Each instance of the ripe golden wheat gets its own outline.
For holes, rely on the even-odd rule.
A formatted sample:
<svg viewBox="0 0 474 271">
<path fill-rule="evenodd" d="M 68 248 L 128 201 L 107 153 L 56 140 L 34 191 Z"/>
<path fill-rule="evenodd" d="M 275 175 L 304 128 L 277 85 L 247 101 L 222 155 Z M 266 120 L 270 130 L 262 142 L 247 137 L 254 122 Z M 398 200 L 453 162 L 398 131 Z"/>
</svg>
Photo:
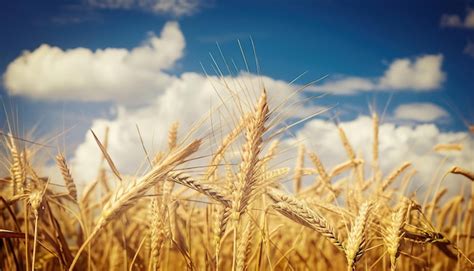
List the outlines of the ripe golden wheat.
<svg viewBox="0 0 474 271">
<path fill-rule="evenodd" d="M 348 158 L 330 170 L 324 166 L 325 158 L 318 156 L 317 151 L 300 143 L 293 171 L 272 162 L 285 155 L 277 140 L 272 140 L 278 132 L 279 115 L 269 105 L 269 93 L 263 88 L 258 99 L 251 101 L 255 106 L 240 106 L 240 116 L 231 116 L 237 120 L 220 142 L 214 142 L 205 136 L 201 138 L 182 137 L 178 122 L 172 125 L 168 134 L 168 148 L 156 153 L 147 173 L 142 176 L 124 178 L 107 152 L 107 137 L 103 144 L 95 137 L 103 156 L 96 179 L 89 182 L 86 188 L 80 189 L 65 156 L 60 152 L 55 158 L 63 180 L 40 175 L 41 169 L 32 166 L 31 147 L 11 134 L 5 137 L 2 164 L 6 171 L 0 183 L 0 270 L 312 270 L 472 270 L 474 255 L 473 217 L 474 209 L 474 175 L 471 170 L 455 166 L 446 175 L 461 175 L 472 189 L 469 196 L 458 195 L 442 200 L 448 191 L 442 188 L 432 192 L 432 201 L 418 204 L 419 196 L 405 191 L 414 174 L 411 162 L 399 161 L 401 165 L 390 172 L 382 172 L 379 165 L 385 154 L 379 150 L 379 116 L 373 115 L 373 135 L 372 160 L 367 160 L 356 154 L 343 127 L 336 128 Z M 460 144 L 452 145 L 439 143 L 433 151 L 464 151 Z M 192 160 L 206 161 L 207 165 L 196 167 L 188 166 Z M 287 180 L 293 181 L 293 194 L 286 190 Z M 371 165 L 372 173 L 366 175 L 364 164 Z M 313 180 L 310 185 L 302 185 L 305 178 Z M 304 164 L 307 157 L 314 165 Z M 237 149 L 240 157 L 234 156 Z"/>
</svg>

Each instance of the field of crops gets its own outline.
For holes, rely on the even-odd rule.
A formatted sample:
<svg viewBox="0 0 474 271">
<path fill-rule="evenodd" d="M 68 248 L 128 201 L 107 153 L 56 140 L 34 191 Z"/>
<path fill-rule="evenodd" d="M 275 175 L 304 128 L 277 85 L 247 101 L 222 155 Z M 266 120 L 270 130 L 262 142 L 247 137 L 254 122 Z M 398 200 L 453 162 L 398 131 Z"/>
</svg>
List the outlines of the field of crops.
<svg viewBox="0 0 474 271">
<path fill-rule="evenodd" d="M 338 125 L 338 134 L 348 159 L 329 169 L 316 150 L 299 143 L 289 147 L 297 151 L 297 157 L 285 157 L 288 146 L 282 147 L 279 140 L 293 125 L 281 126 L 284 106 L 269 107 L 270 96 L 264 88 L 253 97 L 229 92 L 231 102 L 223 102 L 222 107 L 233 103 L 226 127 L 215 127 L 203 133 L 199 121 L 188 130 L 180 129 L 178 122 L 169 127 L 167 147 L 156 153 L 144 152 L 144 173 L 133 176 L 122 174 L 108 153 L 108 137 L 95 137 L 102 154 L 102 162 L 97 165 L 97 178 L 89 181 L 84 189 L 79 189 L 73 171 L 61 150 L 53 154 L 62 178 L 44 176 L 37 158 L 43 150 L 41 146 L 28 143 L 23 136 L 12 131 L 4 134 L 1 161 L 3 175 L 0 180 L 0 270 L 274 270 L 472 270 L 474 258 L 474 173 L 465 168 L 454 166 L 441 177 L 449 181 L 450 176 L 461 175 L 468 193 L 454 195 L 438 184 L 439 178 L 422 195 L 408 189 L 417 169 L 408 161 L 396 161 L 400 166 L 384 173 L 379 166 L 385 155 L 379 149 L 379 116 L 373 112 L 372 157 L 362 157 L 353 148 L 344 129 Z M 432 152 L 463 152 L 462 145 L 439 142 Z M 431 165 L 434 172 L 439 165 Z M 272 162 L 279 159 L 285 164 Z"/>
</svg>

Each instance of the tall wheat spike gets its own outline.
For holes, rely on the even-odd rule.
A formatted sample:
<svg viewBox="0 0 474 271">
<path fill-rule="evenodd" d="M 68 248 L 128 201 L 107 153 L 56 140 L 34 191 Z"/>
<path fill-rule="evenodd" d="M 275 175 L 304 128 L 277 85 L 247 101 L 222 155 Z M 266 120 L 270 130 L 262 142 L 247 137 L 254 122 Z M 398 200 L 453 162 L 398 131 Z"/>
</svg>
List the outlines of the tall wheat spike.
<svg viewBox="0 0 474 271">
<path fill-rule="evenodd" d="M 70 196 L 75 200 L 77 201 L 77 189 L 70 171 L 65 158 L 60 152 L 56 157 L 56 162 L 61 172 L 62 177 L 66 184 L 66 187 Z"/>
<path fill-rule="evenodd" d="M 236 188 L 233 194 L 232 211 L 232 217 L 234 221 L 239 220 L 240 215 L 246 208 L 250 200 L 249 196 L 257 186 L 257 177 L 259 162 L 259 155 L 262 149 L 263 135 L 266 130 L 265 123 L 269 117 L 269 111 L 267 101 L 267 94 L 265 89 L 264 89 L 257 104 L 253 115 L 249 118 L 249 122 L 246 127 L 245 136 L 246 141 L 243 147 L 242 155 Z"/>
<path fill-rule="evenodd" d="M 368 220 L 369 212 L 371 208 L 371 204 L 368 202 L 362 203 L 362 205 L 349 233 L 347 241 L 344 247 L 345 249 L 348 266 L 347 270 L 350 271 L 355 270 L 357 261 L 362 257 L 364 252 L 367 241 L 366 234 L 366 225 L 368 224 Z"/>
<path fill-rule="evenodd" d="M 23 191 L 23 187 L 25 179 L 25 172 L 22 163 L 21 155 L 16 143 L 16 141 L 12 134 L 8 134 L 8 146 L 10 153 L 11 157 L 10 168 L 10 173 L 12 184 L 13 195 L 21 194 Z"/>
<path fill-rule="evenodd" d="M 405 223 L 406 212 L 408 207 L 406 203 L 402 203 L 396 212 L 392 213 L 390 219 L 389 224 L 385 231 L 383 238 L 388 254 L 390 257 L 391 271 L 396 271 L 396 264 L 399 253 L 400 240 L 401 240 L 403 233 L 403 227 Z"/>
</svg>

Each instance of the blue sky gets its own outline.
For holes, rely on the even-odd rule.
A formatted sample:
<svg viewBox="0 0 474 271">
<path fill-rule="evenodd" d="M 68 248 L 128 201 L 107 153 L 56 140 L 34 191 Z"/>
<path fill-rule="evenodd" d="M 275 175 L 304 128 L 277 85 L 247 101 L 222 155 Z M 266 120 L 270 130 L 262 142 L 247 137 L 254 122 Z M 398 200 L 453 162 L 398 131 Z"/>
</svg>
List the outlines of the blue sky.
<svg viewBox="0 0 474 271">
<path fill-rule="evenodd" d="M 391 106 L 409 101 L 434 102 L 452 113 L 459 110 L 465 118 L 472 118 L 474 113 L 470 106 L 474 100 L 472 92 L 474 85 L 474 58 L 462 51 L 474 36 L 474 29 L 441 26 L 442 14 L 456 14 L 464 19 L 469 9 L 470 1 L 430 1 L 428 6 L 425 1 L 393 1 L 389 3 L 378 1 L 364 1 L 360 5 L 351 1 L 220 1 L 201 2 L 192 15 L 175 16 L 171 13 L 156 13 L 139 8 L 123 9 L 98 8 L 84 1 L 22 1 L 8 2 L 1 11 L 0 35 L 4 41 L 0 45 L 0 66 L 3 73 L 9 63 L 21 54 L 22 50 L 33 50 L 44 43 L 60 47 L 64 49 L 82 47 L 93 49 L 110 47 L 130 48 L 140 43 L 149 31 L 159 32 L 167 20 L 177 20 L 186 39 L 185 55 L 171 71 L 177 74 L 187 71 L 201 72 L 200 62 L 209 63 L 208 52 L 216 52 L 215 42 L 220 42 L 226 56 L 239 55 L 236 39 L 247 41 L 250 36 L 254 39 L 262 69 L 262 73 L 275 78 L 289 81 L 302 72 L 307 72 L 303 80 L 309 81 L 325 75 L 335 75 L 339 74 L 368 77 L 380 76 L 391 61 L 398 58 L 415 57 L 426 54 L 443 54 L 442 70 L 446 73 L 446 79 L 438 89 L 428 93 L 399 92 L 394 96 Z M 373 101 L 374 93 L 364 93 L 363 95 L 327 97 L 323 102 L 329 104 L 337 104 L 341 107 L 348 103 L 355 104 L 363 110 L 367 110 L 367 100 Z M 58 104 L 20 99 L 19 104 L 40 111 L 56 108 Z M 446 128 L 462 129 L 462 123 L 456 115 Z M 382 107 L 389 96 L 385 93 L 376 95 L 377 104 Z M 0 91 L 5 96 L 5 87 Z"/>
<path fill-rule="evenodd" d="M 382 113 L 386 102 L 393 96 L 386 114 L 386 121 L 406 125 L 434 123 L 440 131 L 465 131 L 466 123 L 472 124 L 474 116 L 474 14 L 471 1 L 356 1 L 321 0 L 317 1 L 228 1 L 188 0 L 184 1 L 156 0 L 138 1 L 130 0 L 26 1 L 21 0 L 4 2 L 0 11 L 0 70 L 3 75 L 0 93 L 8 107 L 12 104 L 18 109 L 23 129 L 27 130 L 39 122 L 38 135 L 75 126 L 74 131 L 67 135 L 74 147 L 80 145 L 87 130 L 102 120 L 115 120 L 121 109 L 134 113 L 149 105 L 145 99 L 131 105 L 126 99 L 143 95 L 154 99 L 166 92 L 165 82 L 183 81 L 182 74 L 202 74 L 201 62 L 207 68 L 213 66 L 208 53 L 219 55 L 215 42 L 220 44 L 226 58 L 235 59 L 239 68 L 244 68 L 237 40 L 241 40 L 251 58 L 250 36 L 255 41 L 262 74 L 274 80 L 290 81 L 300 74 L 306 72 L 299 85 L 329 75 L 319 85 L 304 92 L 303 96 L 330 94 L 316 101 L 318 105 L 335 106 L 328 117 L 338 114 L 342 120 L 351 120 L 370 113 L 368 105 L 375 102 L 377 112 Z M 94 75 L 87 75 L 87 62 L 82 70 L 67 66 L 68 76 L 64 82 L 49 84 L 48 78 L 61 75 L 61 57 L 72 57 L 67 51 L 83 48 L 91 52 L 90 61 L 94 64 L 97 49 L 116 48 L 129 52 L 160 35 L 170 21 L 176 34 L 169 43 L 174 55 L 170 63 L 161 64 L 145 72 L 155 71 L 164 77 L 161 87 L 136 84 L 136 80 L 124 81 L 131 89 L 122 88 L 123 99 L 117 99 L 113 92 L 92 97 L 105 87 L 82 82 L 84 95 L 71 95 L 69 85 L 76 83 L 74 77 L 84 80 L 95 79 Z M 53 46 L 64 53 L 52 63 L 47 56 L 25 65 L 24 51 L 40 54 L 39 46 L 47 44 L 42 55 L 53 56 Z M 177 42 L 184 48 L 173 50 L 172 42 Z M 2 115 L 0 128 L 6 129 L 5 116 Z M 141 92 L 139 88 L 150 88 L 151 92 Z M 345 89 L 348 83 L 356 89 Z"/>
</svg>

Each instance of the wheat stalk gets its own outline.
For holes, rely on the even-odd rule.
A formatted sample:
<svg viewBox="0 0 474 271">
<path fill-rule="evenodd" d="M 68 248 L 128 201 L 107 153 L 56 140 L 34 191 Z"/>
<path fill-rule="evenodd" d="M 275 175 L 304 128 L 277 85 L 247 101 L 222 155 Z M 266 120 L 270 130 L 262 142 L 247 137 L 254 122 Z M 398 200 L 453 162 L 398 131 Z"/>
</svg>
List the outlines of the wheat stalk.
<svg viewBox="0 0 474 271">
<path fill-rule="evenodd" d="M 128 185 L 122 184 L 115 192 L 110 199 L 104 206 L 100 217 L 94 229 L 77 253 L 69 269 L 72 270 L 77 262 L 80 254 L 84 248 L 99 232 L 103 228 L 112 220 L 116 218 L 129 209 L 136 200 L 142 196 L 153 186 L 159 181 L 163 179 L 174 167 L 183 162 L 185 158 L 197 151 L 201 143 L 201 140 L 196 140 L 185 147 L 173 152 L 156 166 L 147 174 L 136 181 Z"/>
<path fill-rule="evenodd" d="M 170 150 L 174 149 L 177 145 L 177 141 L 179 125 L 179 122 L 174 122 L 171 126 L 168 133 L 168 146 L 169 150 Z"/>
<path fill-rule="evenodd" d="M 397 211 L 391 214 L 391 219 L 389 224 L 383 236 L 384 243 L 387 249 L 388 254 L 390 257 L 391 271 L 396 271 L 396 262 L 399 255 L 400 238 L 401 240 L 403 233 L 402 229 L 405 223 L 406 212 L 408 207 L 406 203 L 402 203 L 402 204 Z"/>
<path fill-rule="evenodd" d="M 223 139 L 221 144 L 213 155 L 209 164 L 206 171 L 206 178 L 210 178 L 214 174 L 217 169 L 220 162 L 223 159 L 225 152 L 238 136 L 241 132 L 245 126 L 248 119 L 248 116 L 244 116 L 229 134 Z"/>
<path fill-rule="evenodd" d="M 298 151 L 296 162 L 294 177 L 294 190 L 297 195 L 300 191 L 302 186 L 302 179 L 304 163 L 305 153 L 305 148 L 303 144 L 300 144 Z"/>
<path fill-rule="evenodd" d="M 165 233 L 164 235 L 163 229 L 164 225 L 162 219 L 160 215 L 160 210 L 157 198 L 153 198 L 151 202 L 150 209 L 151 220 L 150 229 L 150 235 L 151 257 L 151 270 L 157 270 L 159 266 L 160 251 L 161 251 L 164 241 Z"/>
<path fill-rule="evenodd" d="M 377 113 L 375 112 L 374 111 L 372 119 L 373 121 L 373 136 L 372 155 L 373 164 L 375 171 L 378 167 L 379 155 L 379 118 Z"/>
</svg>

